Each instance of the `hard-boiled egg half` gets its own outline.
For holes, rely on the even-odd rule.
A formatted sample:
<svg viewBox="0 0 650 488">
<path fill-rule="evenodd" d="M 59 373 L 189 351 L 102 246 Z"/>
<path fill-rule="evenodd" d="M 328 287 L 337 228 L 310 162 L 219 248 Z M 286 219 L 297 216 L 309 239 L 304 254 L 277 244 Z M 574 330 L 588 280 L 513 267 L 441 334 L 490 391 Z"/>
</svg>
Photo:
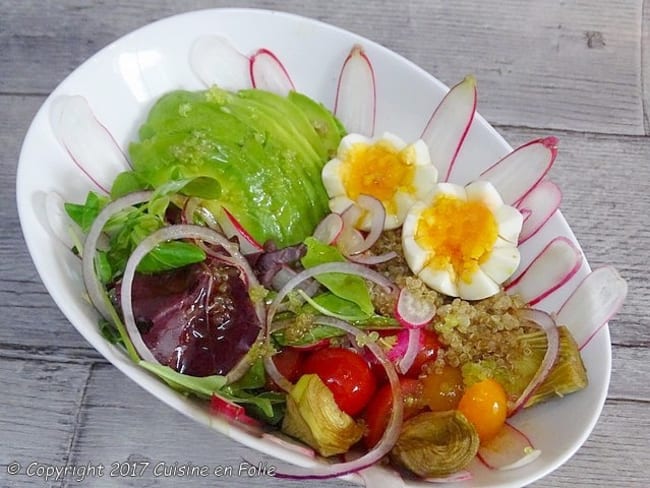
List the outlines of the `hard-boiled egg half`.
<svg viewBox="0 0 650 488">
<path fill-rule="evenodd" d="M 437 180 L 437 170 L 431 162 L 428 148 L 422 139 L 407 145 L 401 138 L 389 133 L 385 133 L 380 137 L 373 140 L 358 134 L 349 134 L 341 140 L 336 157 L 323 166 L 322 175 L 323 183 L 330 199 L 329 206 L 332 212 L 341 213 L 351 205 L 355 204 L 360 195 L 368 195 L 376 198 L 383 204 L 386 214 L 384 225 L 384 230 L 397 228 L 403 223 L 407 213 L 414 203 L 431 191 Z M 365 209 L 355 227 L 365 231 L 371 228 L 372 216 L 369 210 Z"/>
<path fill-rule="evenodd" d="M 521 213 L 513 207 L 506 205 L 493 185 L 485 181 L 476 181 L 465 187 L 449 183 L 439 183 L 426 197 L 417 202 L 410 208 L 402 229 L 402 241 L 405 258 L 411 270 L 430 287 L 444 294 L 469 300 L 483 299 L 496 294 L 500 289 L 500 285 L 516 271 L 520 261 L 520 253 L 516 245 L 523 221 Z"/>
</svg>

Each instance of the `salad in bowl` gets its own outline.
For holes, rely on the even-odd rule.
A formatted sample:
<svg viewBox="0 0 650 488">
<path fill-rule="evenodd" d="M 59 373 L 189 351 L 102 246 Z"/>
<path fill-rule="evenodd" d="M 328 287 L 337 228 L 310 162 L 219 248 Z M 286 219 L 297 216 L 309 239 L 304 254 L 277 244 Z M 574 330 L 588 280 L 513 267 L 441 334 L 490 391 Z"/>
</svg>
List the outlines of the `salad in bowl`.
<svg viewBox="0 0 650 488">
<path fill-rule="evenodd" d="M 84 65 L 51 95 L 36 119 L 48 132 L 60 172 L 41 186 L 24 181 L 32 157 L 29 132 L 19 171 L 19 202 L 39 189 L 47 220 L 37 230 L 57 245 L 56 278 L 48 276 L 35 234 L 26 230 L 27 242 L 48 288 L 71 320 L 104 355 L 144 386 L 180 410 L 257 449 L 283 457 L 301 466 L 272 473 L 282 479 L 321 479 L 346 475 L 366 483 L 380 472 L 383 486 L 446 482 L 484 486 L 526 483 L 556 467 L 585 439 L 603 404 L 609 371 L 596 363 L 609 348 L 606 322 L 616 313 L 626 295 L 626 285 L 612 266 L 591 271 L 559 210 L 561 190 L 547 175 L 557 156 L 558 139 L 544 136 L 511 150 L 477 113 L 477 81 L 470 75 L 448 90 L 429 75 L 369 40 L 306 19 L 260 11 L 209 11 L 216 24 L 191 13 L 146 27 L 101 52 L 120 67 L 118 88 L 108 90 L 125 110 L 114 110 L 85 84 L 93 63 Z M 572 447 L 555 450 L 548 422 L 569 409 L 590 408 Z M 310 27 L 317 30 L 316 59 L 297 53 L 290 41 Z M 244 40 L 233 26 L 245 19 L 261 28 Z M 179 43 L 155 48 L 162 34 L 183 33 Z M 288 33 L 271 43 L 267 30 L 281 27 Z M 25 229 L 34 211 L 19 205 Z"/>
</svg>

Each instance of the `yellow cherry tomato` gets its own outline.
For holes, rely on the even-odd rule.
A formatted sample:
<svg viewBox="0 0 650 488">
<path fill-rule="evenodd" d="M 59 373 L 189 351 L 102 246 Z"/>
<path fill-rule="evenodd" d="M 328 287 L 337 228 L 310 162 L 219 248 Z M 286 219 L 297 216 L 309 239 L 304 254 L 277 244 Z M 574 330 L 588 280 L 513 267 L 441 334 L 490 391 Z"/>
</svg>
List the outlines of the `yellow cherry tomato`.
<svg viewBox="0 0 650 488">
<path fill-rule="evenodd" d="M 482 443 L 492 439 L 499 431 L 505 422 L 507 413 L 507 396 L 502 386 L 494 380 L 490 379 L 486 379 L 473 385 L 466 389 L 458 405 L 458 410 L 462 412 L 465 416 L 475 427 Z"/>
<path fill-rule="evenodd" d="M 458 404 L 463 393 L 463 379 L 460 369 L 449 366 L 444 366 L 441 371 L 437 373 L 433 371 L 421 379 L 423 386 L 423 399 L 432 411 L 443 411 L 455 409 Z"/>
</svg>

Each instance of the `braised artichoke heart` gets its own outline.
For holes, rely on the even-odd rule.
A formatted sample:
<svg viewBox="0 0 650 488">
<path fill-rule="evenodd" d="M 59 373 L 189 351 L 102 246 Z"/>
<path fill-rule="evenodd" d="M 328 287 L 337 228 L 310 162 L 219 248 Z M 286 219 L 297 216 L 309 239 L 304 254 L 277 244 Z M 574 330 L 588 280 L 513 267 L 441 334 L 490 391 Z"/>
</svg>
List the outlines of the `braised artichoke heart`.
<svg viewBox="0 0 650 488">
<path fill-rule="evenodd" d="M 394 463 L 403 467 L 424 478 L 445 476 L 461 470 L 467 466 L 477 453 L 479 446 L 479 437 L 474 427 L 461 412 L 454 410 L 440 412 L 424 412 L 404 422 L 400 435 L 390 454 L 391 459 Z"/>
</svg>

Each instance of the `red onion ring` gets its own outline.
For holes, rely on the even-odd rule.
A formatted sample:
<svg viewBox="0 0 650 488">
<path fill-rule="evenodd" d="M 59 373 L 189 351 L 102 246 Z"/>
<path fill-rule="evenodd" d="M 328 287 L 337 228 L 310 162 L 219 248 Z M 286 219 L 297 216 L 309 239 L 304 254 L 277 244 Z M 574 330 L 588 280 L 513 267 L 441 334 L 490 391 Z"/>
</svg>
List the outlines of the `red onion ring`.
<svg viewBox="0 0 650 488">
<path fill-rule="evenodd" d="M 398 256 L 395 251 L 391 251 L 380 255 L 365 255 L 361 254 L 351 255 L 347 256 L 348 260 L 360 264 L 371 266 L 383 263 L 395 258 Z"/>
<path fill-rule="evenodd" d="M 237 269 L 244 270 L 249 287 L 259 285 L 257 280 L 250 266 L 237 247 L 225 237 L 212 229 L 203 226 L 182 224 L 165 227 L 156 231 L 140 242 L 128 259 L 122 280 L 121 291 L 121 307 L 127 332 L 140 357 L 144 360 L 159 364 L 159 362 L 144 343 L 135 323 L 132 305 L 132 284 L 137 266 L 144 257 L 161 242 L 180 239 L 197 239 L 217 245 L 223 248 L 237 264 Z M 241 361 L 226 375 L 228 383 L 235 381 L 243 375 L 250 367 L 249 360 L 245 354 Z M 266 326 L 264 308 L 264 304 L 260 301 L 253 304 L 261 326 L 257 341 L 266 335 Z"/>
<path fill-rule="evenodd" d="M 546 333 L 547 341 L 547 348 L 543 360 L 533 378 L 517 400 L 513 404 L 508 413 L 509 417 L 518 412 L 526 403 L 542 382 L 546 379 L 556 360 L 559 352 L 560 341 L 558 328 L 554 319 L 548 313 L 535 309 L 526 309 L 519 313 L 520 318 L 527 320 L 535 324 Z"/>
<path fill-rule="evenodd" d="M 372 196 L 363 194 L 358 196 L 357 203 L 361 208 L 370 214 L 371 219 L 369 232 L 362 243 L 359 246 L 352 250 L 351 254 L 357 254 L 365 251 L 371 248 L 377 241 L 383 232 L 386 216 L 386 211 L 381 201 Z"/>
<path fill-rule="evenodd" d="M 95 219 L 89 231 L 85 241 L 82 260 L 82 270 L 83 280 L 91 302 L 101 315 L 110 322 L 112 322 L 109 306 L 106 302 L 106 293 L 104 288 L 97 277 L 94 264 L 97 251 L 97 245 L 103 229 L 110 218 L 117 213 L 131 206 L 149 201 L 155 193 L 152 191 L 141 191 L 132 193 L 118 199 L 107 205 L 98 215 Z"/>
<path fill-rule="evenodd" d="M 319 466 L 307 468 L 302 472 L 295 472 L 275 473 L 275 477 L 287 479 L 327 479 L 341 476 L 359 471 L 375 464 L 391 450 L 399 436 L 403 415 L 403 402 L 400 385 L 397 373 L 393 365 L 388 359 L 380 346 L 373 342 L 369 342 L 365 345 L 377 359 L 386 371 L 391 387 L 393 406 L 387 427 L 383 435 L 375 447 L 362 456 L 354 460 L 325 466 Z M 338 328 L 352 335 L 357 339 L 366 336 L 365 332 L 343 321 L 330 317 L 315 317 L 315 323 Z"/>
<path fill-rule="evenodd" d="M 411 368 L 420 349 L 420 343 L 421 329 L 417 328 L 412 328 L 408 330 L 408 343 L 405 354 L 398 363 L 398 368 L 401 373 L 404 374 Z"/>
</svg>

